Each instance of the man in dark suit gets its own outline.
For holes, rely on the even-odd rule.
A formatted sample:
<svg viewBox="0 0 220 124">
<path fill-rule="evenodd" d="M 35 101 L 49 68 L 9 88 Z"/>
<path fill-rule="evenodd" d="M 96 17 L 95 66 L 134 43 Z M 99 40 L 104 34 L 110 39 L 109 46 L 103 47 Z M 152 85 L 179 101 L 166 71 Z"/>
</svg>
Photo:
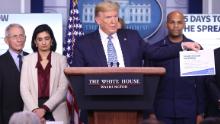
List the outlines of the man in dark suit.
<svg viewBox="0 0 220 124">
<path fill-rule="evenodd" d="M 220 48 L 218 48 L 214 50 L 215 63 L 216 75 L 207 77 L 207 81 L 206 83 L 208 92 L 207 93 L 209 97 L 208 96 L 207 104 L 208 102 L 207 107 L 207 116 L 214 117 L 220 117 L 220 63 L 219 65 L 220 61 Z"/>
<path fill-rule="evenodd" d="M 144 58 L 143 50 L 145 43 L 137 32 L 137 31 L 125 29 L 118 29 L 118 17 L 119 5 L 116 3 L 108 1 L 104 1 L 96 5 L 95 10 L 95 20 L 99 27 L 97 30 L 84 36 L 77 40 L 74 47 L 73 62 L 70 66 L 79 67 L 112 67 L 110 66 L 119 67 L 138 67 L 142 66 L 143 62 L 143 56 Z M 116 57 L 110 57 L 111 53 L 109 49 L 109 41 L 108 37 L 111 37 L 112 45 L 113 43 L 114 48 L 113 48 L 116 53 Z M 113 60 L 111 58 L 117 58 Z M 82 120 L 88 120 L 86 118 Z M 87 123 L 86 121 L 83 122 Z"/>
<path fill-rule="evenodd" d="M 96 31 L 85 36 L 80 39 L 75 45 L 73 60 L 73 66 L 77 66 L 94 67 L 104 67 L 108 66 L 107 62 L 107 58 L 105 54 L 100 36 L 98 29 Z M 121 49 L 117 49 L 123 53 L 121 57 L 123 61 L 119 62 L 119 66 L 122 67 L 138 67 L 142 65 L 143 53 L 142 51 L 144 43 L 143 43 L 141 38 L 136 31 L 123 29 L 121 29 L 117 31 L 117 36 L 119 40 Z"/>
<path fill-rule="evenodd" d="M 204 112 L 204 80 L 200 77 L 180 77 L 180 69 L 179 52 L 183 50 L 192 50 L 196 51 L 201 49 L 201 46 L 197 43 L 185 37 L 182 32 L 185 26 L 184 15 L 178 11 L 174 11 L 168 14 L 167 19 L 166 25 L 168 30 L 168 36 L 156 43 L 147 47 L 146 52 L 149 60 L 153 62 L 153 66 L 165 67 L 166 71 L 165 75 L 161 77 L 159 83 L 155 100 L 155 113 L 157 118 L 167 124 L 192 124 L 199 123 L 203 118 L 202 116 Z"/>
<path fill-rule="evenodd" d="M 24 110 L 23 109 L 23 103 L 20 94 L 20 73 L 21 61 L 18 59 L 22 59 L 22 55 L 23 56 L 28 54 L 22 50 L 24 46 L 26 38 L 24 29 L 21 25 L 17 24 L 11 24 L 6 28 L 5 32 L 5 36 L 4 41 L 8 44 L 9 48 L 7 52 L 0 56 L 0 123 L 3 124 L 8 124 L 9 119 L 11 115 L 15 112 Z"/>
<path fill-rule="evenodd" d="M 88 67 L 102 67 L 114 65 L 112 66 L 116 65 L 115 64 L 120 67 L 135 67 L 142 66 L 143 52 L 143 48 L 145 43 L 142 38 L 141 38 L 137 32 L 137 31 L 125 29 L 119 29 L 118 31 L 118 13 L 119 7 L 117 3 L 111 2 L 102 2 L 98 4 L 97 5 L 95 9 L 95 20 L 99 27 L 96 31 L 88 34 L 82 37 L 78 40 L 77 41 L 75 45 L 73 58 L 73 62 L 72 66 L 83 67 L 81 66 Z M 111 40 L 115 49 L 117 56 L 117 62 L 110 62 L 110 61 L 108 57 L 108 37 L 111 36 L 112 38 Z"/>
</svg>

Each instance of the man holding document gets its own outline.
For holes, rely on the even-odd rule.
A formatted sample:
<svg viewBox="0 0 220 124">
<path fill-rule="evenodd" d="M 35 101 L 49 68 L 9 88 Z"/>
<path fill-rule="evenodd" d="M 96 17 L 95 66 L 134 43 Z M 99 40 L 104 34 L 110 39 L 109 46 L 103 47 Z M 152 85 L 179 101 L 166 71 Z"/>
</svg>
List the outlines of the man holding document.
<svg viewBox="0 0 220 124">
<path fill-rule="evenodd" d="M 180 63 L 179 52 L 184 50 L 191 51 L 198 51 L 202 48 L 199 44 L 185 37 L 182 32 L 185 26 L 184 15 L 178 11 L 174 11 L 168 14 L 167 19 L 166 25 L 168 30 L 168 36 L 153 45 L 147 46 L 146 53 L 152 63 L 152 66 L 165 67 L 166 69 L 166 75 L 162 76 L 159 83 L 155 100 L 154 104 L 155 108 L 154 113 L 159 120 L 167 124 L 194 124 L 198 123 L 203 120 L 204 104 L 203 79 L 197 76 L 183 77 L 180 76 Z"/>
</svg>

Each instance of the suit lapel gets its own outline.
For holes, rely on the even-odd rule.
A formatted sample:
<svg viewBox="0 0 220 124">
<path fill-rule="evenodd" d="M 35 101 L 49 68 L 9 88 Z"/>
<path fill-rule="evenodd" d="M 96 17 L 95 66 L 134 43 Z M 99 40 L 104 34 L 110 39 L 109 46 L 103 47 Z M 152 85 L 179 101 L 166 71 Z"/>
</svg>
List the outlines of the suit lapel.
<svg viewBox="0 0 220 124">
<path fill-rule="evenodd" d="M 125 67 L 126 67 L 130 66 L 130 62 L 129 59 L 130 61 L 129 55 L 130 51 L 129 53 L 129 48 L 128 41 L 129 43 L 128 39 L 129 40 L 126 35 L 124 31 L 123 33 L 123 30 L 118 30 L 118 32 L 117 33 L 121 48 L 124 60 Z"/>
<path fill-rule="evenodd" d="M 38 94 L 38 75 L 36 65 L 38 60 L 38 56 L 37 51 L 34 55 L 33 59 L 31 60 L 30 60 L 32 64 L 30 68 L 33 68 L 32 75 L 34 83 L 35 84 L 33 84 Z M 38 95 L 37 93 L 36 95 Z"/>
<path fill-rule="evenodd" d="M 13 58 L 9 52 L 8 50 L 6 53 L 7 60 L 8 62 L 7 63 L 11 65 L 12 69 L 13 67 L 20 75 L 20 72 L 17 67 Z"/>
<path fill-rule="evenodd" d="M 53 89 L 53 86 L 55 81 L 56 67 L 57 58 L 56 57 L 54 53 L 52 51 L 51 56 L 51 64 L 50 77 L 50 95 Z"/>
<path fill-rule="evenodd" d="M 104 50 L 100 36 L 99 32 L 98 31 L 97 29 L 94 35 L 92 36 L 95 36 L 91 39 L 93 40 L 91 44 L 93 45 L 95 52 L 96 50 L 97 59 L 101 65 L 99 66 L 107 66 L 107 62 Z"/>
</svg>

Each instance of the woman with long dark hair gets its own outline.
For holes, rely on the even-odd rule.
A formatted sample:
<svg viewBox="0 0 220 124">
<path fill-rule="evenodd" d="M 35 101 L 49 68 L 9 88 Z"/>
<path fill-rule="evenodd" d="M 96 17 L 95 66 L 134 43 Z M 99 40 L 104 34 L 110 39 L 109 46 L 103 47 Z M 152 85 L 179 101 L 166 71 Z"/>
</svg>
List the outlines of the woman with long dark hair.
<svg viewBox="0 0 220 124">
<path fill-rule="evenodd" d="M 56 41 L 52 30 L 47 24 L 43 24 L 36 27 L 32 37 L 32 41 L 31 45 L 34 53 L 30 54 L 24 58 L 23 63 L 21 74 L 20 88 L 21 94 L 24 104 L 24 110 L 31 111 L 35 113 L 42 119 L 53 121 L 62 121 L 66 124 L 68 124 L 69 120 L 68 111 L 65 99 L 66 97 L 68 82 L 68 80 L 64 73 L 64 69 L 67 65 L 66 58 L 58 53 L 55 53 L 56 47 Z"/>
</svg>

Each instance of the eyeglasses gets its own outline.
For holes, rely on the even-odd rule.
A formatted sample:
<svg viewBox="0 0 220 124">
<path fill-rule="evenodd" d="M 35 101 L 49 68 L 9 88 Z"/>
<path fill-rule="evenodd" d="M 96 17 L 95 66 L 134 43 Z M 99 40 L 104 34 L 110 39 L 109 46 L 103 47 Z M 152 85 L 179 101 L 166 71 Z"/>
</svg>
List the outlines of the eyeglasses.
<svg viewBox="0 0 220 124">
<path fill-rule="evenodd" d="M 22 34 L 18 35 L 7 36 L 13 40 L 15 40 L 19 38 L 19 39 L 24 40 L 26 37 L 26 35 Z"/>
</svg>

